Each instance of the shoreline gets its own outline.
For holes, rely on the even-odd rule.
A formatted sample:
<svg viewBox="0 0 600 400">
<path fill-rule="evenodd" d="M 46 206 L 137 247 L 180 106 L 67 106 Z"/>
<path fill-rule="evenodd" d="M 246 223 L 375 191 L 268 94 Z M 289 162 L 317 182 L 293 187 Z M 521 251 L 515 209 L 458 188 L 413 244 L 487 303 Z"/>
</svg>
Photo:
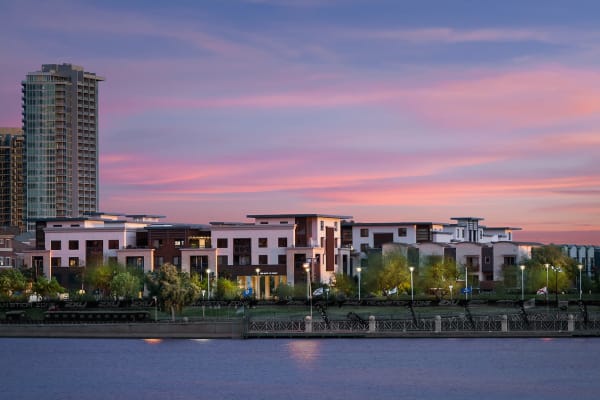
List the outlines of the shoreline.
<svg viewBox="0 0 600 400">
<path fill-rule="evenodd" d="M 457 330 L 436 332 L 432 331 L 399 331 L 371 332 L 364 330 L 339 330 L 306 332 L 302 331 L 276 331 L 248 332 L 243 320 L 229 320 L 225 321 L 130 323 L 74 324 L 0 324 L 0 338 L 128 338 L 145 339 L 149 338 L 166 339 L 265 339 L 288 338 L 302 339 L 319 338 L 423 338 L 553 338 L 600 337 L 600 330 L 555 331 L 547 330 L 490 331 Z"/>
</svg>

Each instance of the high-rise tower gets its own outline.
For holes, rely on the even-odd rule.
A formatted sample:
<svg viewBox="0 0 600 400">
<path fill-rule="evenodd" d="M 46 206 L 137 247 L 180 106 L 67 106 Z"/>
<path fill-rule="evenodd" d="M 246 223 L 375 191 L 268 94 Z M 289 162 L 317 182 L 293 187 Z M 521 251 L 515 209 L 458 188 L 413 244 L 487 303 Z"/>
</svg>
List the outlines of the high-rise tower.
<svg viewBox="0 0 600 400">
<path fill-rule="evenodd" d="M 94 73 L 84 71 L 82 67 L 69 64 L 45 64 L 40 71 L 28 73 L 22 84 L 23 102 L 23 129 L 25 137 L 26 215 L 28 229 L 32 231 L 36 219 L 56 217 L 76 217 L 88 212 L 96 212 L 98 206 L 98 82 L 105 80 Z"/>
<path fill-rule="evenodd" d="M 20 231 L 24 231 L 24 171 L 23 166 L 24 140 L 23 131 L 19 128 L 6 128 L 0 127 L 0 226 L 5 227 L 16 227 Z"/>
</svg>

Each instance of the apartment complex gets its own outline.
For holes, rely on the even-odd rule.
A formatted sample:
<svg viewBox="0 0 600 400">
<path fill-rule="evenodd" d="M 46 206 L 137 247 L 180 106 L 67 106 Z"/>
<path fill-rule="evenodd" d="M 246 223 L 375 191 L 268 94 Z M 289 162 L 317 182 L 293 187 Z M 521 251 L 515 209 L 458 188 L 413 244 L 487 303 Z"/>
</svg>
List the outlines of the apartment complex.
<svg viewBox="0 0 600 400">
<path fill-rule="evenodd" d="M 10 128 L 0 127 L 0 226 L 5 227 L 14 227 L 19 231 L 25 230 L 24 219 L 24 140 L 23 130 L 19 128 Z"/>
<path fill-rule="evenodd" d="M 28 73 L 22 84 L 23 129 L 25 137 L 26 164 L 25 169 L 25 189 L 26 217 L 29 231 L 35 227 L 35 220 L 49 218 L 78 217 L 90 212 L 97 212 L 98 205 L 98 83 L 104 79 L 93 73 L 84 71 L 82 67 L 69 64 L 44 64 L 40 71 Z"/>
</svg>

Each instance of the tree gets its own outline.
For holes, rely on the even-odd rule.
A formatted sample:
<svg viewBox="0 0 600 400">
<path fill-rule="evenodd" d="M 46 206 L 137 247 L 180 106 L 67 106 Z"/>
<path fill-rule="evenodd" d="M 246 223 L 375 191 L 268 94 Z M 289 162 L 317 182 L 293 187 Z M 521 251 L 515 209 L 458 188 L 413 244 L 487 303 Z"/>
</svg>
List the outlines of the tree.
<svg viewBox="0 0 600 400">
<path fill-rule="evenodd" d="M 445 259 L 440 256 L 429 256 L 425 258 L 423 265 L 423 270 L 421 281 L 424 289 L 428 289 L 435 288 L 436 297 L 440 298 L 443 292 L 449 292 L 449 285 L 455 285 L 458 276 L 458 272 L 454 260 L 450 259 Z"/>
<path fill-rule="evenodd" d="M 536 290 L 542 287 L 546 286 L 546 272 L 545 263 L 551 266 L 548 271 L 549 291 L 556 291 L 560 292 L 565 291 L 574 286 L 576 278 L 578 279 L 579 272 L 576 261 L 572 259 L 562 251 L 561 247 L 553 245 L 547 245 L 533 249 L 531 260 L 525 261 L 527 278 L 526 287 L 532 290 Z M 561 269 L 558 272 L 557 268 Z"/>
<path fill-rule="evenodd" d="M 110 283 L 110 287 L 111 295 L 120 297 L 131 298 L 136 298 L 141 289 L 141 283 L 140 279 L 129 272 L 125 271 L 116 274 Z"/>
<path fill-rule="evenodd" d="M 176 313 L 180 314 L 184 305 L 189 304 L 195 301 L 200 297 L 201 289 L 195 280 L 192 279 L 188 273 L 179 272 L 173 264 L 167 263 L 162 265 L 158 272 L 151 272 L 146 275 L 146 279 L 150 292 L 157 295 L 159 300 L 166 308 L 170 309 L 173 317 Z"/>
<path fill-rule="evenodd" d="M 228 279 L 224 278 L 220 278 L 217 280 L 216 287 L 215 298 L 223 300 L 232 300 L 240 298 L 240 291 L 236 283 Z"/>
<path fill-rule="evenodd" d="M 410 275 L 407 258 L 399 252 L 391 252 L 384 256 L 377 254 L 373 254 L 369 255 L 368 263 L 368 267 L 364 268 L 362 274 L 362 284 L 366 292 L 382 293 L 384 291 L 396 288 L 401 292 L 406 292 L 410 290 Z"/>
<path fill-rule="evenodd" d="M 18 291 L 25 289 L 27 282 L 25 278 L 22 273 L 18 270 L 13 268 L 4 268 L 0 270 L 0 295 L 8 297 L 12 296 L 13 292 Z"/>
<path fill-rule="evenodd" d="M 340 273 L 336 273 L 334 277 L 334 284 L 333 286 L 334 290 L 334 294 L 337 296 L 342 295 L 348 297 L 353 295 L 357 290 L 357 286 L 353 278 L 347 275 Z"/>
<path fill-rule="evenodd" d="M 112 279 L 123 269 L 116 264 L 105 264 L 86 268 L 84 272 L 84 279 L 86 284 L 97 290 L 104 295 L 108 295 L 110 292 Z"/>
<path fill-rule="evenodd" d="M 50 297 L 56 296 L 58 293 L 62 293 L 66 291 L 66 289 L 60 285 L 54 277 L 49 280 L 42 276 L 43 277 L 38 277 L 37 281 L 33 283 L 33 291 L 41 296 L 45 298 Z"/>
</svg>

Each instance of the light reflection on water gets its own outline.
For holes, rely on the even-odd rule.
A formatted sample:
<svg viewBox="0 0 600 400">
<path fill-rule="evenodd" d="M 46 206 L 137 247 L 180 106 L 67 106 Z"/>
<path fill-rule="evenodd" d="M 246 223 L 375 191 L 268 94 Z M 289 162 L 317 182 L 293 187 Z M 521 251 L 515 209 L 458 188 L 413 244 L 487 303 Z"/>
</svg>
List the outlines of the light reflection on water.
<svg viewBox="0 0 600 400">
<path fill-rule="evenodd" d="M 600 339 L 582 338 L 578 339 L 412 339 L 208 340 L 175 340 L 153 339 L 138 340 L 102 339 L 0 339 L 0 359 L 3 363 L 3 371 L 0 377 L 2 399 L 199 399 L 273 399 L 320 398 L 345 400 L 358 399 L 441 399 L 448 400 L 469 398 L 494 399 L 597 399 L 600 387 L 597 377 L 600 371 Z"/>
<path fill-rule="evenodd" d="M 289 352 L 290 357 L 298 363 L 298 365 L 307 367 L 312 365 L 318 357 L 321 341 L 315 340 L 294 340 L 288 342 L 285 347 Z"/>
</svg>

